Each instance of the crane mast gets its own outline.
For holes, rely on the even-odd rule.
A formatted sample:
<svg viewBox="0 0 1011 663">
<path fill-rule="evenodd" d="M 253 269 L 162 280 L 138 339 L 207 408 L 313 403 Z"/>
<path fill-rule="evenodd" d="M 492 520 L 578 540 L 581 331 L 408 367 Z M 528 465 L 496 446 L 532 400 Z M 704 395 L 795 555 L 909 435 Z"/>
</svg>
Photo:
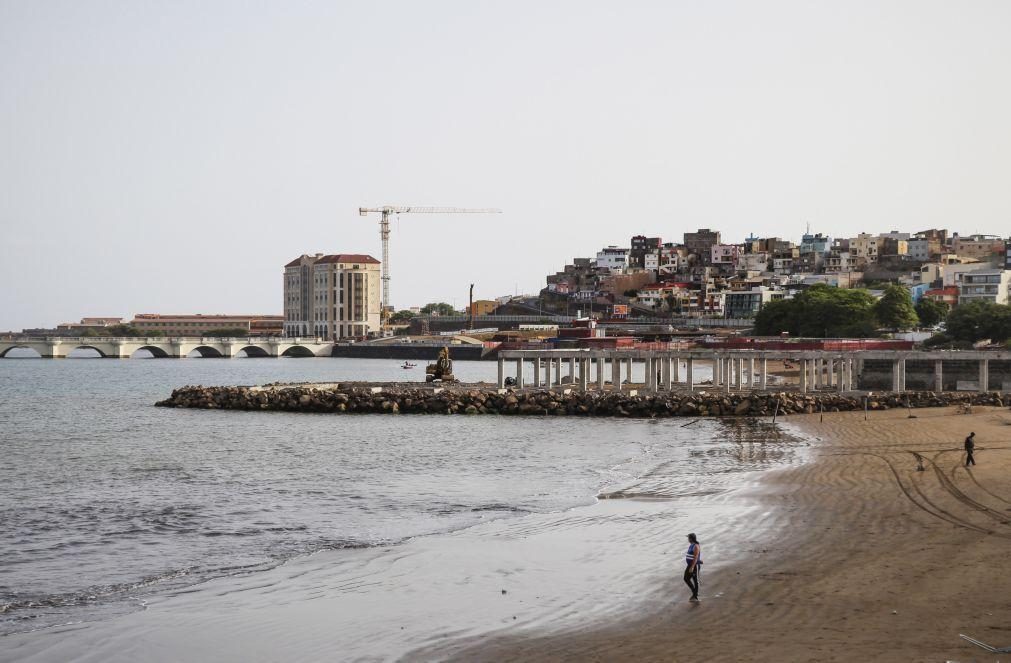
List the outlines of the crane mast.
<svg viewBox="0 0 1011 663">
<path fill-rule="evenodd" d="M 414 206 L 385 206 L 376 208 L 359 207 L 359 216 L 366 216 L 371 213 L 377 213 L 381 215 L 379 220 L 382 245 L 382 258 L 381 273 L 382 291 L 381 314 L 382 326 L 386 328 L 387 314 L 387 309 L 390 305 L 390 282 L 391 278 L 389 253 L 390 219 L 390 214 L 413 213 L 428 213 L 432 214 L 455 213 L 501 213 L 501 209 L 491 208 L 424 207 Z"/>
</svg>

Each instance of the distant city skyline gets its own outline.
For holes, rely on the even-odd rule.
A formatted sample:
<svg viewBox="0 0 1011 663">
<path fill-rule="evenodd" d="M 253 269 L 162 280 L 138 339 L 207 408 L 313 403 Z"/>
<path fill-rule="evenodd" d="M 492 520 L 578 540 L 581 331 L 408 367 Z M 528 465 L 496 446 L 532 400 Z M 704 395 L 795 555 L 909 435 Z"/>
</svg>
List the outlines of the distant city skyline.
<svg viewBox="0 0 1011 663">
<path fill-rule="evenodd" d="M 832 237 L 934 228 L 1007 236 L 1011 229 L 1011 124 L 1011 44 L 1005 36 L 1011 5 L 997 2 L 753 3 L 516 3 L 483 6 L 465 2 L 250 5 L 238 2 L 143 4 L 0 1 L 0 273 L 0 331 L 50 325 L 100 315 L 129 317 L 142 312 L 280 314 L 283 264 L 296 254 L 350 252 L 382 257 L 376 220 L 357 216 L 359 206 L 432 205 L 502 208 L 494 218 L 410 217 L 392 224 L 392 303 L 398 310 L 435 301 L 465 303 L 470 282 L 478 299 L 541 290 L 546 275 L 573 259 L 640 233 L 679 242 L 683 232 L 709 227 L 738 243 L 750 234 L 798 240 L 807 227 Z"/>
</svg>

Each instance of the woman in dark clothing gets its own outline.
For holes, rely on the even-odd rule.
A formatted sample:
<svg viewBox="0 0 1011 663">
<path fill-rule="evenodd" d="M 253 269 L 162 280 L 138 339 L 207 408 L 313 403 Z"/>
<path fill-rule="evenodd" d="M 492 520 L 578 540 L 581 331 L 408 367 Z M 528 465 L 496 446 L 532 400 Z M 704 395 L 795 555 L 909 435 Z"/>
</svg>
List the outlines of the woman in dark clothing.
<svg viewBox="0 0 1011 663">
<path fill-rule="evenodd" d="M 702 563 L 701 553 L 701 549 L 695 533 L 688 534 L 689 546 L 686 556 L 686 568 L 684 574 L 684 580 L 691 590 L 692 594 L 690 601 L 698 601 L 699 583 L 699 568 Z"/>
</svg>

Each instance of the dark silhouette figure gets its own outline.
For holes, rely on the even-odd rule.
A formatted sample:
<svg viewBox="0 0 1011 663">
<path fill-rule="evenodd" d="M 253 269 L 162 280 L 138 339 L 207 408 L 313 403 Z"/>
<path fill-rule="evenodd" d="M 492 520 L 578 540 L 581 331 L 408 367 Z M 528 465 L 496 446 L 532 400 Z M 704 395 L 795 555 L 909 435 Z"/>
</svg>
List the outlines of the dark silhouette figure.
<svg viewBox="0 0 1011 663">
<path fill-rule="evenodd" d="M 686 568 L 684 574 L 684 580 L 691 590 L 692 594 L 690 601 L 698 601 L 699 585 L 699 573 L 702 562 L 701 553 L 701 548 L 694 533 L 688 534 L 689 546 L 686 556 Z"/>
<path fill-rule="evenodd" d="M 970 464 L 974 466 L 976 464 L 974 458 L 974 447 L 975 449 L 974 439 L 975 433 L 971 432 L 969 436 L 965 440 L 964 446 L 966 453 L 966 460 L 965 465 L 967 468 Z"/>
</svg>

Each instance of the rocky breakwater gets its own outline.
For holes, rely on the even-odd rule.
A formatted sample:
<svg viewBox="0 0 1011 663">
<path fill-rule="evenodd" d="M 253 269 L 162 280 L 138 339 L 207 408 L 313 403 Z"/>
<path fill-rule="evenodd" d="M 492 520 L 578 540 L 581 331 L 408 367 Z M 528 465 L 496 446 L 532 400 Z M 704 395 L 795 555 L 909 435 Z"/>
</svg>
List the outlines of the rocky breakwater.
<svg viewBox="0 0 1011 663">
<path fill-rule="evenodd" d="M 331 385 L 276 385 L 261 387 L 224 386 L 189 386 L 174 390 L 169 398 L 155 404 L 164 407 L 261 411 L 288 411 L 321 413 L 546 415 L 648 418 L 682 416 L 770 416 L 776 413 L 785 414 L 904 408 L 940 407 L 963 404 L 1004 406 L 1005 399 L 999 393 L 973 394 L 923 392 L 892 394 L 845 395 L 836 393 L 806 394 L 779 392 L 728 394 L 714 392 L 639 394 L 634 391 L 518 390 L 498 389 L 484 385 L 437 388 L 417 386 Z"/>
</svg>

